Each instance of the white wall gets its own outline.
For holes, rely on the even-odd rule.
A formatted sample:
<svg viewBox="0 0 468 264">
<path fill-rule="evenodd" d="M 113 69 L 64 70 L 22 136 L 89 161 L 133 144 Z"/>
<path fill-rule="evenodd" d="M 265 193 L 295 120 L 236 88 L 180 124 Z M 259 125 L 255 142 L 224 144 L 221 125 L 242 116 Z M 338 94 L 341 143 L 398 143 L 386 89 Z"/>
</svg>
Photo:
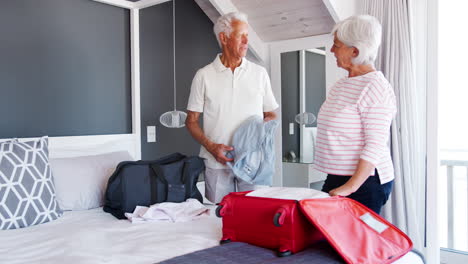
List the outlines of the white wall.
<svg viewBox="0 0 468 264">
<path fill-rule="evenodd" d="M 360 5 L 362 4 L 362 1 L 358 0 L 323 0 L 324 4 L 326 5 L 330 12 L 330 14 L 336 22 L 340 20 L 342 20 L 352 15 L 353 15 L 357 14 L 360 9 Z"/>
</svg>

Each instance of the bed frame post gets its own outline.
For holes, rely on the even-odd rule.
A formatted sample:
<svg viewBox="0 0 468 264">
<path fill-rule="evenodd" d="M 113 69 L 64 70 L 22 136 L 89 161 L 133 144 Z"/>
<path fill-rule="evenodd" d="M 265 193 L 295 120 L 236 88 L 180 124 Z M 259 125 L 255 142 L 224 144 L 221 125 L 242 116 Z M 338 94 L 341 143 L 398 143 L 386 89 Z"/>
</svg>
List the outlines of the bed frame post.
<svg viewBox="0 0 468 264">
<path fill-rule="evenodd" d="M 139 9 L 130 9 L 130 20 L 131 42 L 131 73 L 132 79 L 131 83 L 132 89 L 132 133 L 135 138 L 135 159 L 141 159 L 141 125 L 140 102 L 140 53 L 139 46 L 140 48 L 139 37 Z"/>
</svg>

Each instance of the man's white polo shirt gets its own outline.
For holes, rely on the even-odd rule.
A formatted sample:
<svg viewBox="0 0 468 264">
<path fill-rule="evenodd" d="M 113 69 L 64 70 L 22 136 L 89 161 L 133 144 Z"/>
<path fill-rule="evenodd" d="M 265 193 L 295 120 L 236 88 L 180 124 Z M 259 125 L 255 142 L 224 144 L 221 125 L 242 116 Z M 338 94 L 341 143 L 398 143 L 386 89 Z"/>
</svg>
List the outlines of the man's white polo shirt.
<svg viewBox="0 0 468 264">
<path fill-rule="evenodd" d="M 203 112 L 203 129 L 206 136 L 212 141 L 216 143 L 231 146 L 232 137 L 236 129 L 247 119 L 251 116 L 256 115 L 263 118 L 263 112 L 269 112 L 275 110 L 278 106 L 272 91 L 269 76 L 264 68 L 243 58 L 240 66 L 236 68 L 234 72 L 223 65 L 218 54 L 212 63 L 198 70 L 193 80 L 187 110 L 195 112 Z M 211 154 L 202 146 L 200 152 L 200 156 L 207 159 L 205 163 L 207 167 L 217 169 L 229 168 L 217 162 Z"/>
</svg>

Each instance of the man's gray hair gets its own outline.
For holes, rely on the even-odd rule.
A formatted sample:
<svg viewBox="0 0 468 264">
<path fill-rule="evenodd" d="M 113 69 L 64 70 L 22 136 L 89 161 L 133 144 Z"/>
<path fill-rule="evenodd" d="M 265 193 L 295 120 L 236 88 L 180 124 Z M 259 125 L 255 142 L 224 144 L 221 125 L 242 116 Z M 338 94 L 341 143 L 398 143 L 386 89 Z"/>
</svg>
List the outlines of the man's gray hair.
<svg viewBox="0 0 468 264">
<path fill-rule="evenodd" d="M 356 16 L 352 16 L 337 23 L 332 30 L 332 34 L 336 33 L 336 37 L 342 42 L 349 47 L 356 47 L 359 51 L 359 55 L 351 61 L 356 65 L 365 64 L 373 64 L 376 58 L 381 41 L 382 31 L 381 25 L 377 18 L 369 15 L 358 15 Z"/>
<path fill-rule="evenodd" d="M 220 16 L 214 26 L 214 33 L 216 36 L 218 43 L 221 48 L 221 43 L 219 37 L 219 33 L 224 32 L 228 38 L 232 32 L 232 23 L 235 19 L 236 20 L 244 22 L 248 25 L 247 16 L 247 15 L 243 13 L 239 12 L 232 12 L 221 16 Z"/>
</svg>

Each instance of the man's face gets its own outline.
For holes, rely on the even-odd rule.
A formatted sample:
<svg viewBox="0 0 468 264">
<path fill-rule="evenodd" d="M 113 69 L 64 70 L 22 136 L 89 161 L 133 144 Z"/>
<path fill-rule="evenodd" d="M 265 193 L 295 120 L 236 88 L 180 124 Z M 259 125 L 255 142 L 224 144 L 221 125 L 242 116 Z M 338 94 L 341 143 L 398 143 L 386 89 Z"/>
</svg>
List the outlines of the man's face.
<svg viewBox="0 0 468 264">
<path fill-rule="evenodd" d="M 248 48 L 248 27 L 247 23 L 237 20 L 233 20 L 231 24 L 233 30 L 230 36 L 226 38 L 223 42 L 223 49 L 224 49 L 233 56 L 236 57 L 241 58 L 246 56 Z"/>
</svg>

